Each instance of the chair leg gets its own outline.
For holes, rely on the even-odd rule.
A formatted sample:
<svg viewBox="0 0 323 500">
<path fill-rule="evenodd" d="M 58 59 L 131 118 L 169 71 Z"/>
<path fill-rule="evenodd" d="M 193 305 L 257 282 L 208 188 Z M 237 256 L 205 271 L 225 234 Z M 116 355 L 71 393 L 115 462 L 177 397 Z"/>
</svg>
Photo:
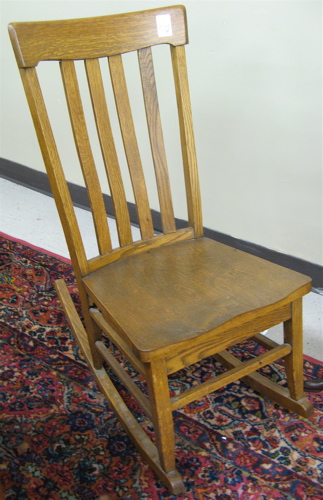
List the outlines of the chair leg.
<svg viewBox="0 0 323 500">
<path fill-rule="evenodd" d="M 175 470 L 175 443 L 173 419 L 169 392 L 168 379 L 166 369 L 165 361 L 161 359 L 148 364 L 147 369 L 147 380 L 152 417 L 156 441 L 156 445 L 159 453 L 159 459 L 162 466 L 166 473 Z"/>
<path fill-rule="evenodd" d="M 100 328 L 91 317 L 89 309 L 89 298 L 86 293 L 82 286 L 78 286 L 84 320 L 87 335 L 91 353 L 92 359 L 93 364 L 96 369 L 101 369 L 103 365 L 103 359 L 101 355 L 96 347 L 95 342 L 102 340 L 102 332 Z"/>
<path fill-rule="evenodd" d="M 291 398 L 297 401 L 304 398 L 303 377 L 303 338 L 302 315 L 302 299 L 298 299 L 291 303 L 291 309 L 292 313 L 291 318 L 284 323 L 284 341 L 292 346 L 292 352 L 285 357 L 285 367 L 288 386 Z"/>
<path fill-rule="evenodd" d="M 86 330 L 82 330 L 86 332 L 87 342 L 91 351 L 85 356 L 84 351 L 83 353 L 84 357 L 91 356 L 93 365 L 96 369 L 102 368 L 103 363 L 103 359 L 95 345 L 96 340 L 102 340 L 102 334 L 100 329 L 96 323 L 91 318 L 88 306 L 88 298 L 83 289 L 79 289 L 82 308 Z M 57 280 L 54 284 L 62 306 L 71 326 L 70 317 L 74 318 L 74 323 L 76 320 L 76 316 L 80 322 L 80 320 L 65 283 L 64 280 Z"/>
<path fill-rule="evenodd" d="M 102 340 L 102 333 L 99 327 L 93 320 L 90 315 L 88 310 L 84 310 L 83 315 L 84 313 L 84 319 L 86 327 L 86 330 L 88 338 L 93 364 L 96 369 L 101 369 L 103 365 L 103 359 L 101 355 L 96 347 L 95 342 Z"/>
<path fill-rule="evenodd" d="M 165 448 L 165 443 L 158 450 L 156 447 L 131 413 L 123 401 L 104 368 L 95 368 L 89 342 L 89 338 L 82 323 L 73 303 L 65 282 L 62 279 L 55 282 L 55 287 L 62 304 L 70 326 L 75 337 L 80 347 L 88 365 L 94 376 L 99 388 L 106 398 L 111 408 L 116 414 L 125 430 L 143 457 L 148 463 L 170 491 L 176 495 L 184 491 L 185 489 L 181 476 L 176 470 L 174 465 L 175 461 L 174 456 L 174 444 L 172 448 L 173 453 L 169 454 L 173 457 L 173 460 L 164 460 L 162 466 L 159 456 L 164 456 L 160 449 Z M 151 372 L 158 377 L 158 371 L 153 368 Z M 174 442 L 174 433 L 170 432 L 171 439 L 169 440 Z M 169 428 L 172 428 L 172 417 Z M 164 428 L 157 425 L 156 428 Z M 151 386 L 156 385 L 152 382 Z M 170 468 L 169 472 L 165 470 Z"/>
</svg>

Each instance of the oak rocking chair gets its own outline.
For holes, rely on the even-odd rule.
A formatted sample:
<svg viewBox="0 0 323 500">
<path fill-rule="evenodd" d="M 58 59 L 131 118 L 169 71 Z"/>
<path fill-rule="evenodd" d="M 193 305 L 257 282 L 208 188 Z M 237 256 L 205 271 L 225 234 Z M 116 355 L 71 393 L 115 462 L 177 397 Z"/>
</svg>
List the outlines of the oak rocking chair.
<svg viewBox="0 0 323 500">
<path fill-rule="evenodd" d="M 188 41 L 185 9 L 182 5 L 118 15 L 59 21 L 14 23 L 9 25 L 10 35 L 49 178 L 67 241 L 81 299 L 84 321 L 80 319 L 64 281 L 56 281 L 56 288 L 72 330 L 100 389 L 136 446 L 162 481 L 175 494 L 184 490 L 183 480 L 175 467 L 175 449 L 172 411 L 239 379 L 264 395 L 302 416 L 309 416 L 313 409 L 303 392 L 302 320 L 302 296 L 311 290 L 311 280 L 305 276 L 203 237 L 201 207 L 184 46 Z M 41 65 L 56 64 L 58 60 L 74 140 L 92 212 L 98 248 L 98 257 L 87 257 L 61 161 L 61 157 L 38 75 Z M 174 109 L 177 115 L 186 193 L 187 227 L 179 229 L 174 214 L 162 126 L 163 117 L 157 96 L 156 67 L 153 63 L 157 44 L 170 54 L 170 67 L 174 77 Z M 145 180 L 147 166 L 143 166 L 140 142 L 137 137 L 128 83 L 132 84 L 136 73 L 126 78 L 124 60 L 130 52 L 137 53 L 147 136 L 157 188 L 162 230 L 156 235 L 147 192 L 151 182 Z M 224 364 L 228 371 L 174 397 L 170 397 L 168 375 L 210 356 Z M 119 247 L 112 248 L 100 178 L 95 167 L 97 162 L 85 117 L 87 108 L 81 96 L 86 87 L 94 128 L 97 133 L 101 163 L 106 173 L 118 231 Z M 105 361 L 141 406 L 153 423 L 156 445 L 151 441 L 123 401 L 103 366 Z M 145 396 L 114 357 L 103 341 L 107 336 L 147 382 L 149 398 Z M 264 354 L 242 363 L 226 349 L 251 337 L 267 349 Z M 279 358 L 284 358 L 288 388 L 282 387 L 255 371 Z M 141 235 L 140 241 L 133 241 L 127 198 L 131 186 Z M 284 344 L 278 345 L 259 333 L 279 323 L 284 323 Z M 113 112 L 118 116 L 120 139 L 115 138 Z M 111 92 L 103 79 L 105 68 L 109 68 Z M 131 180 L 126 187 L 122 180 L 126 170 Z M 80 64 L 86 77 L 79 83 Z M 119 152 L 120 144 L 124 147 L 124 156 Z M 112 94 L 115 103 L 107 105 Z"/>
</svg>

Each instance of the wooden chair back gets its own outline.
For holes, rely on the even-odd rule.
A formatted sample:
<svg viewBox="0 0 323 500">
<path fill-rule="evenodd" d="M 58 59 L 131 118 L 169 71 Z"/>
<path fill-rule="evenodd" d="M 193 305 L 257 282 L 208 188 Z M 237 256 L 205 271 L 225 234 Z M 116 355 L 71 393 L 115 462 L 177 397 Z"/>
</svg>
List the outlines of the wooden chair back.
<svg viewBox="0 0 323 500">
<path fill-rule="evenodd" d="M 201 206 L 184 46 L 188 42 L 185 9 L 181 5 L 166 8 L 102 17 L 59 21 L 14 23 L 9 26 L 10 35 L 31 111 L 52 189 L 58 208 L 76 274 L 83 277 L 102 266 L 135 252 L 140 252 L 152 247 L 184 239 L 201 237 L 203 233 Z M 58 61 L 69 114 L 71 127 L 93 217 L 99 255 L 88 260 L 84 247 L 57 144 L 46 106 L 37 70 L 44 61 Z M 169 44 L 174 80 L 174 93 L 177 103 L 186 195 L 188 227 L 184 229 L 177 229 L 171 192 L 153 59 L 154 45 Z M 123 58 L 127 52 L 137 52 L 145 114 L 158 195 L 162 234 L 155 234 L 145 175 L 133 116 Z M 119 245 L 117 249 L 112 247 L 100 177 L 97 171 L 82 92 L 83 88 L 79 80 L 78 70 L 79 60 L 84 62 L 88 88 L 101 153 L 106 173 L 118 231 Z M 125 156 L 128 167 L 141 237 L 140 241 L 133 242 L 124 176 L 120 163 L 107 95 L 105 79 L 108 73 L 101 72 L 105 64 L 109 66 L 110 82 L 113 92 Z"/>
</svg>

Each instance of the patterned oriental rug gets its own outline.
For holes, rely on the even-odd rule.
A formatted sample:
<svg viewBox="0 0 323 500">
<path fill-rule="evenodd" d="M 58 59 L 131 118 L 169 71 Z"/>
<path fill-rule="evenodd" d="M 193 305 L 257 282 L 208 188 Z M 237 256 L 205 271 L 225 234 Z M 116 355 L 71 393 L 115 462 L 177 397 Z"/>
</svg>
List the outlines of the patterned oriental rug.
<svg viewBox="0 0 323 500">
<path fill-rule="evenodd" d="M 4 499 L 59 500 L 175 499 L 260 500 L 323 500 L 323 394 L 313 393 L 309 395 L 315 407 L 315 413 L 308 421 L 266 400 L 240 382 L 231 384 L 213 394 L 174 412 L 177 449 L 177 466 L 184 479 L 187 492 L 177 497 L 169 493 L 138 454 L 97 388 L 66 323 L 53 286 L 54 280 L 64 277 L 74 300 L 78 305 L 78 295 L 70 262 L 3 235 L 0 240 L 1 258 L 0 281 L 1 310 L 0 347 L 0 482 Z M 173 394 L 200 379 L 206 380 L 223 369 L 210 358 L 187 369 L 188 381 L 184 381 L 183 371 L 171 377 L 170 386 Z M 125 390 L 116 382 L 127 403 L 148 433 L 153 434 L 151 425 Z M 306 377 L 323 377 L 323 364 L 305 357 L 304 366 Z M 270 368 L 264 368 L 261 373 L 285 385 L 283 364 L 276 363 Z M 245 359 L 260 352 L 260 348 L 249 342 L 234 348 L 235 355 Z M 129 372 L 144 390 L 143 380 L 128 366 Z"/>
</svg>

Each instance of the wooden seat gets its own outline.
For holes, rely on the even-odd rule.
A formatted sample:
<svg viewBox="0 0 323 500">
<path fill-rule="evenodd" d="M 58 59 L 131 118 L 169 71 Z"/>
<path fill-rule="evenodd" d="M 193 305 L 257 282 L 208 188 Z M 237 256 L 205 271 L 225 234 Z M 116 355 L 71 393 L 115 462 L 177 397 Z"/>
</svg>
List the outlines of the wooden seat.
<svg viewBox="0 0 323 500">
<path fill-rule="evenodd" d="M 47 171 L 69 248 L 83 308 L 84 323 L 80 320 L 64 281 L 56 281 L 56 288 L 72 330 L 101 390 L 134 443 L 162 481 L 176 494 L 184 490 L 183 480 L 175 468 L 175 444 L 172 411 L 239 378 L 264 395 L 305 417 L 314 410 L 303 392 L 302 317 L 302 296 L 311 290 L 311 280 L 307 277 L 204 237 L 184 46 L 188 42 L 185 7 L 177 6 L 133 13 L 84 19 L 10 24 L 9 31 Z M 87 257 L 68 187 L 58 145 L 49 119 L 37 72 L 43 61 L 59 64 L 76 149 L 92 212 L 99 255 L 91 258 Z M 184 171 L 188 226 L 179 230 L 173 203 L 153 59 L 156 44 L 166 46 L 174 77 L 174 100 L 177 104 L 182 164 L 172 168 Z M 134 106 L 127 86 L 136 75 L 126 78 L 123 53 L 137 52 L 148 140 L 158 195 L 150 195 L 151 177 L 143 163 L 132 110 Z M 168 375 L 203 359 L 212 355 L 229 370 L 171 398 L 168 387 Z M 124 403 L 104 368 L 107 362 L 153 422 L 156 445 L 151 441 Z M 112 248 L 102 189 L 102 173 L 97 173 L 96 164 L 101 162 L 106 174 L 118 231 L 119 247 Z M 83 82 L 79 80 L 79 60 L 84 62 L 86 78 L 102 159 L 97 161 L 86 119 Z M 147 381 L 149 399 L 144 395 L 115 358 L 105 342 L 107 336 Z M 266 348 L 264 354 L 243 363 L 226 350 L 250 337 Z M 257 372 L 258 368 L 284 357 L 288 389 L 277 384 Z M 284 323 L 284 343 L 280 346 L 259 333 L 279 323 Z M 125 176 L 118 139 L 114 139 L 116 125 L 112 118 L 114 108 L 117 114 L 130 182 L 123 181 Z M 128 199 L 134 200 L 141 239 L 133 242 Z M 161 232 L 156 232 L 149 199 L 153 200 L 155 209 L 158 196 Z M 108 67 L 115 108 L 109 102 L 111 98 L 105 82 L 104 63 Z"/>
<path fill-rule="evenodd" d="M 198 338 L 199 344 L 203 339 L 202 335 L 229 322 L 231 328 L 236 324 L 243 324 L 257 315 L 261 316 L 283 307 L 290 302 L 290 295 L 297 290 L 308 288 L 308 278 L 247 254 L 206 238 L 200 238 L 158 248 L 141 254 L 132 256 L 100 269 L 84 278 L 84 285 L 89 295 L 103 313 L 108 322 L 112 317 L 116 328 L 142 361 L 149 361 L 155 357 L 166 356 L 174 351 L 174 345 Z M 226 341 L 225 348 L 232 343 L 231 339 Z M 226 284 L 230 275 L 230 287 Z M 246 337 L 250 336 L 250 332 L 246 331 Z"/>
</svg>

